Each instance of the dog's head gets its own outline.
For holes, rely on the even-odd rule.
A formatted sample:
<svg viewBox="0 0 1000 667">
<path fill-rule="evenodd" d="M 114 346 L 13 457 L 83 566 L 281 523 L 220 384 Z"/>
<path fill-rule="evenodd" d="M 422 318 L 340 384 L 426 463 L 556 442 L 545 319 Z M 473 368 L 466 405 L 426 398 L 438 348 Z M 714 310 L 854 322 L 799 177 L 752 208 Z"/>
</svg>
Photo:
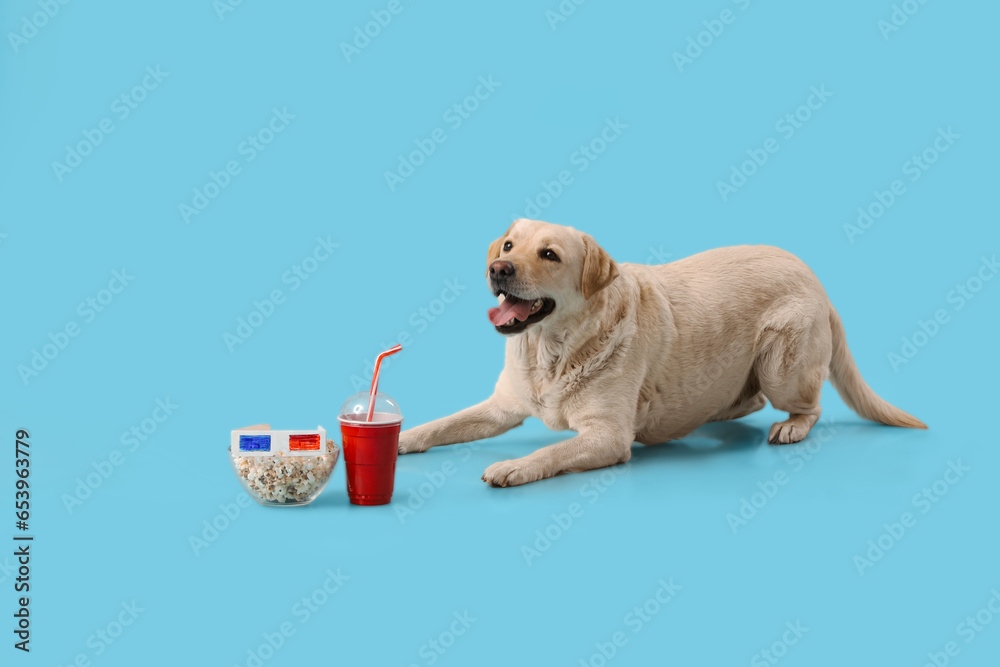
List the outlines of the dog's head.
<svg viewBox="0 0 1000 667">
<path fill-rule="evenodd" d="M 499 307 L 490 309 L 490 319 L 500 333 L 507 335 L 517 334 L 547 318 L 561 309 L 568 312 L 580 308 L 595 294 L 609 285 L 619 274 L 618 264 L 591 237 L 572 228 L 528 219 L 519 219 L 514 222 L 505 234 L 491 244 L 488 255 L 487 280 L 491 291 L 500 301 Z"/>
</svg>

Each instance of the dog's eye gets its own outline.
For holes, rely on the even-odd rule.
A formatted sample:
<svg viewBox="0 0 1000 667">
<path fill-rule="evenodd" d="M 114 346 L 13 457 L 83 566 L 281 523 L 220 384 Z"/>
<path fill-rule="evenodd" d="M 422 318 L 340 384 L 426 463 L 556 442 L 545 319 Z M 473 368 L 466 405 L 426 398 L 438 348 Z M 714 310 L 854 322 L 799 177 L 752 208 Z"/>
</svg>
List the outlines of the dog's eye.
<svg viewBox="0 0 1000 667">
<path fill-rule="evenodd" d="M 506 251 L 510 251 L 512 248 L 512 244 L 509 240 L 503 246 L 503 250 Z"/>
<path fill-rule="evenodd" d="M 547 260 L 559 262 L 560 260 L 556 253 L 550 249 L 544 249 L 539 252 L 540 257 Z"/>
</svg>

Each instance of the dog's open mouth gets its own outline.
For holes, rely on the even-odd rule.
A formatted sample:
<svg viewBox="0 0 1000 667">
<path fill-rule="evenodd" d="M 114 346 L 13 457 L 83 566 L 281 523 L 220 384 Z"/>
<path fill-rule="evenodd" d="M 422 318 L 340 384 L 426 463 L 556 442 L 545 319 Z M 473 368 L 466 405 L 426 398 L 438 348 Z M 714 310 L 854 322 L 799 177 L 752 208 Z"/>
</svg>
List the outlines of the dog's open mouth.
<svg viewBox="0 0 1000 667">
<path fill-rule="evenodd" d="M 506 335 L 518 333 L 549 315 L 555 309 L 555 302 L 549 298 L 524 299 L 509 294 L 501 290 L 498 294 L 499 307 L 489 309 L 488 314 L 490 320 L 499 332 Z"/>
</svg>

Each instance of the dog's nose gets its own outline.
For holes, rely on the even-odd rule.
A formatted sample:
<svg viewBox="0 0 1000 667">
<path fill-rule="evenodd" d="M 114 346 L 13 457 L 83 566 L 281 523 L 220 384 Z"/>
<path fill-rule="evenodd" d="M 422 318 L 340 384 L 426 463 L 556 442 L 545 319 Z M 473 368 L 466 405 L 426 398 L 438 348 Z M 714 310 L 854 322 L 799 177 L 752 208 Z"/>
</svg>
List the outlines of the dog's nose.
<svg viewBox="0 0 1000 667">
<path fill-rule="evenodd" d="M 490 277 L 496 279 L 513 277 L 515 269 L 511 262 L 503 260 L 494 260 L 489 267 L 489 273 Z"/>
</svg>

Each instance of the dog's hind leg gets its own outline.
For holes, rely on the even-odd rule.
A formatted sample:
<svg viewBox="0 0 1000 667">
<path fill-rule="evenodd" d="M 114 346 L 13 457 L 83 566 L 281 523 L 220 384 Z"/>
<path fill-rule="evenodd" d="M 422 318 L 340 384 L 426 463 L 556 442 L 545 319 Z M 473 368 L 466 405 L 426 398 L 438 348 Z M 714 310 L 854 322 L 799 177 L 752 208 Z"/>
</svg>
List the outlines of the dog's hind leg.
<svg viewBox="0 0 1000 667">
<path fill-rule="evenodd" d="M 821 409 L 819 404 L 822 385 L 827 378 L 832 350 L 832 346 L 826 314 L 821 318 L 803 320 L 800 313 L 797 318 L 780 328 L 767 328 L 763 334 L 761 350 L 755 363 L 755 370 L 759 379 L 762 392 L 775 408 L 789 412 L 789 418 L 772 426 L 767 440 L 772 444 L 789 444 L 803 440 L 820 417 Z"/>
</svg>

